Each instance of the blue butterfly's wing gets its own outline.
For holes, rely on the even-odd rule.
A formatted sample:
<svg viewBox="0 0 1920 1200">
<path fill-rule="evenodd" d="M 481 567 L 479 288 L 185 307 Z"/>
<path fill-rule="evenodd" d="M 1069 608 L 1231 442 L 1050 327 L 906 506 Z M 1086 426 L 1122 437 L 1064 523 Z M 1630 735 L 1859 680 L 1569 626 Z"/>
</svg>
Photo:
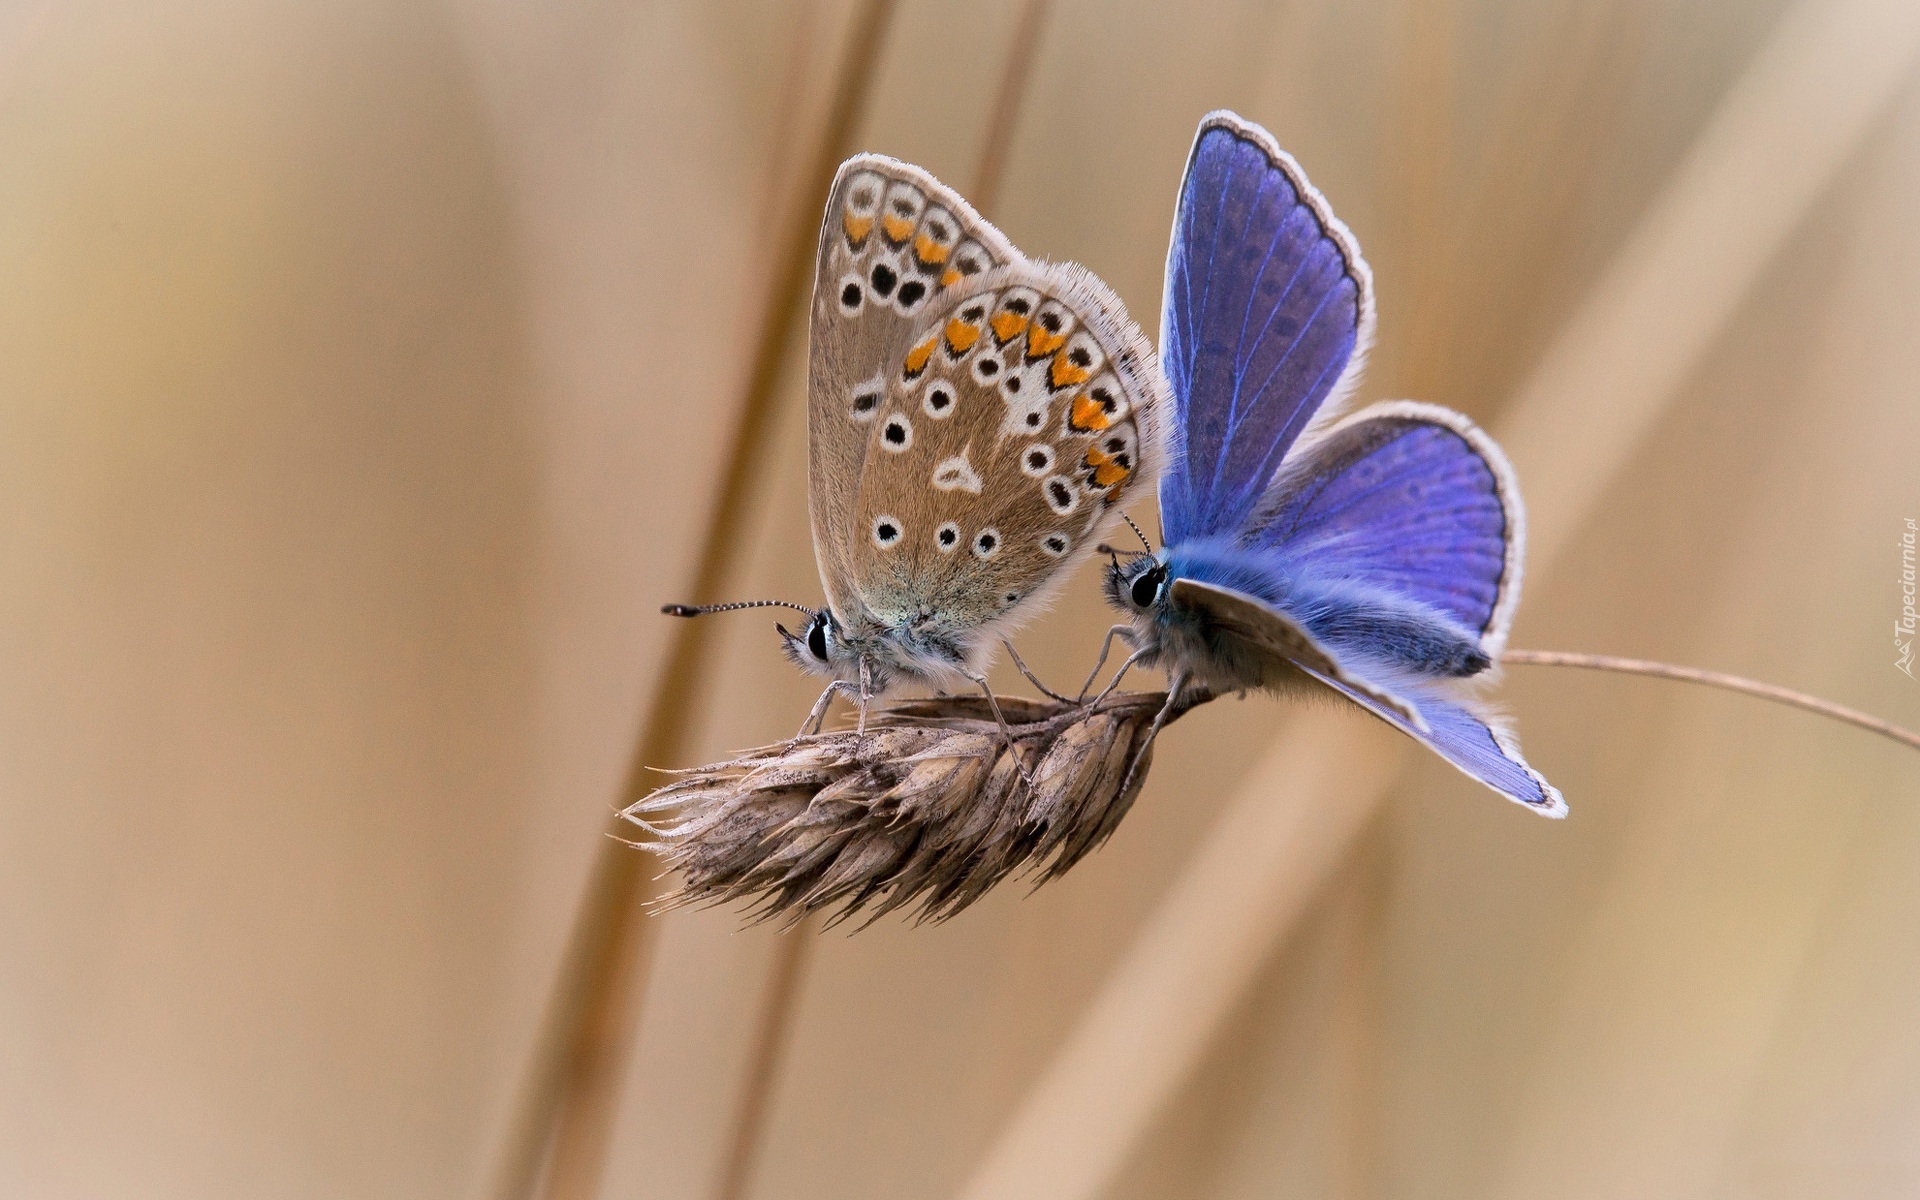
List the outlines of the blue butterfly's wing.
<svg viewBox="0 0 1920 1200">
<path fill-rule="evenodd" d="M 1388 689 L 1345 669 L 1336 655 L 1299 622 L 1256 596 L 1192 578 L 1177 578 L 1170 584 L 1170 601 L 1185 621 L 1202 626 L 1215 653 L 1243 662 L 1284 663 L 1310 670 L 1318 677 L 1364 696 L 1379 710 L 1392 712 L 1403 721 L 1422 728 L 1424 719 L 1415 706 Z"/>
<path fill-rule="evenodd" d="M 1248 540 L 1320 577 L 1360 584 L 1419 603 L 1469 630 L 1489 654 L 1498 655 L 1518 599 L 1524 546 L 1524 512 L 1511 468 L 1495 442 L 1460 414 L 1432 405 L 1396 401 L 1371 407 L 1343 421 L 1296 455 L 1264 501 Z"/>
<path fill-rule="evenodd" d="M 1201 124 L 1183 180 L 1169 253 L 1163 302 L 1162 360 L 1175 396 L 1178 432 L 1160 494 L 1163 535 L 1168 542 L 1238 530 L 1258 501 L 1288 449 L 1354 365 L 1372 335 L 1373 305 L 1370 274 L 1352 237 L 1268 132 L 1225 112 L 1210 114 Z"/>
<path fill-rule="evenodd" d="M 1560 794 L 1524 761 L 1513 738 L 1457 701 L 1415 680 L 1395 691 L 1371 676 L 1382 671 L 1358 656 L 1343 656 L 1280 609 L 1246 593 L 1183 577 L 1172 583 L 1169 597 L 1185 622 L 1199 625 L 1214 655 L 1239 662 L 1282 662 L 1333 689 L 1431 749 L 1471 777 L 1547 816 L 1564 816 L 1566 809 Z"/>
<path fill-rule="evenodd" d="M 1362 692 L 1309 668 L 1301 668 L 1428 748 L 1473 779 L 1547 817 L 1564 817 L 1568 809 L 1562 795 L 1525 761 L 1513 736 L 1479 716 L 1458 701 L 1430 693 L 1413 693 L 1408 697 L 1424 719 L 1425 731 L 1415 728 L 1403 715 L 1379 704 Z"/>
</svg>

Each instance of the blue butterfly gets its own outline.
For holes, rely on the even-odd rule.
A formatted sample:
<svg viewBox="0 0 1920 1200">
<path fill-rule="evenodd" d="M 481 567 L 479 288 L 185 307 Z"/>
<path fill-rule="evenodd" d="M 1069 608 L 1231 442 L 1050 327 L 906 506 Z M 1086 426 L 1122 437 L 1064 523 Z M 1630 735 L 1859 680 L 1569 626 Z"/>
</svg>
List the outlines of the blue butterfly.
<svg viewBox="0 0 1920 1200">
<path fill-rule="evenodd" d="M 1183 690 L 1330 688 L 1424 744 L 1471 777 L 1546 816 L 1565 815 L 1563 797 L 1523 760 L 1516 742 L 1469 689 L 1499 658 L 1520 593 L 1525 517 L 1513 473 L 1499 446 L 1463 416 L 1448 409 L 1406 401 L 1378 404 L 1335 422 L 1329 415 L 1355 386 L 1375 322 L 1371 274 L 1352 235 L 1266 130 L 1224 111 L 1202 121 L 1183 179 L 1167 266 L 1160 351 L 1175 401 L 1174 429 L 1159 492 L 1164 548 L 1114 560 L 1104 580 L 1109 601 L 1132 619 L 1110 631 L 1134 647 L 1128 662 L 1160 667 L 1169 675 L 1169 700 L 1147 736 L 1150 742 Z"/>
</svg>

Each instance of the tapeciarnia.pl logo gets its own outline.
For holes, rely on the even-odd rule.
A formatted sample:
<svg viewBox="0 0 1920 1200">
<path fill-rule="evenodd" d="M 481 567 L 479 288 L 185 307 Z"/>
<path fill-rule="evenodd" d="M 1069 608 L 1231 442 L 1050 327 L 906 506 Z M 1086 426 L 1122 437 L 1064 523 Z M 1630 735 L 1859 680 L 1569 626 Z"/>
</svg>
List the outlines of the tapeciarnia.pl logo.
<svg viewBox="0 0 1920 1200">
<path fill-rule="evenodd" d="M 1916 620 L 1916 518 L 1906 518 L 1901 541 L 1902 567 L 1900 577 L 1902 600 L 1901 614 L 1895 623 L 1896 668 L 1914 679 Z"/>
</svg>

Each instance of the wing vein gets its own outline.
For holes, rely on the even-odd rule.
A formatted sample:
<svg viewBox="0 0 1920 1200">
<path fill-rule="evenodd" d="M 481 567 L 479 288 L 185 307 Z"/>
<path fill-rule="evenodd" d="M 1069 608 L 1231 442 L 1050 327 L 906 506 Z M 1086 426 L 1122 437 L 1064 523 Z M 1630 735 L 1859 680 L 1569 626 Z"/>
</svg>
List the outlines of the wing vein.
<svg viewBox="0 0 1920 1200">
<path fill-rule="evenodd" d="M 1247 328 L 1250 322 L 1251 311 L 1258 294 L 1258 283 L 1272 259 L 1273 253 L 1285 229 L 1286 222 L 1283 217 L 1276 227 L 1259 267 L 1253 274 L 1248 293 L 1233 358 L 1234 388 L 1228 415 L 1229 426 L 1234 425 L 1241 395 L 1241 386 L 1248 356 L 1245 352 Z M 1247 228 L 1251 229 L 1259 211 L 1259 203 L 1274 175 L 1269 173 L 1260 180 L 1247 221 Z M 1277 303 L 1267 317 L 1269 324 L 1278 307 Z M 1255 344 L 1256 350 L 1260 340 L 1257 336 Z M 1263 324 L 1261 338 L 1267 327 Z M 1283 290 L 1282 299 L 1288 294 Z M 1291 289 L 1291 279 L 1287 290 Z"/>
<path fill-rule="evenodd" d="M 1323 295 L 1286 350 L 1267 375 L 1256 393 L 1256 404 L 1282 365 L 1288 361 L 1304 336 L 1315 324 L 1336 289 L 1330 288 Z M 1228 427 L 1222 445 L 1223 451 L 1216 459 L 1213 481 L 1209 488 L 1209 496 L 1219 485 L 1227 459 L 1226 448 L 1231 445 L 1238 427 L 1237 423 Z M 1275 450 L 1291 439 L 1276 437 L 1260 461 L 1264 464 L 1271 460 Z M 1302 395 L 1311 395 L 1334 364 L 1329 362 Z M 1271 477 L 1270 471 L 1249 478 L 1263 488 Z M 1286 429 L 1292 429 L 1294 423 L 1290 420 Z"/>
</svg>

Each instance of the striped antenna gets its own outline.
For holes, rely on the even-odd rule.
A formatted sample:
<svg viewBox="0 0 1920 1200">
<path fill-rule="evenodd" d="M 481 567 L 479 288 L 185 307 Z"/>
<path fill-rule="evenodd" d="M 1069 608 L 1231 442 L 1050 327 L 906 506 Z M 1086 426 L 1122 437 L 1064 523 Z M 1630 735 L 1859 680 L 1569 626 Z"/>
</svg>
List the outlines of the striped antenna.
<svg viewBox="0 0 1920 1200">
<path fill-rule="evenodd" d="M 805 613 L 811 618 L 819 615 L 816 610 L 795 603 L 777 600 L 757 600 L 753 601 L 699 606 L 672 604 L 664 605 L 661 610 L 664 614 L 682 617 L 690 617 L 736 610 L 776 606 L 791 608 Z"/>
</svg>

